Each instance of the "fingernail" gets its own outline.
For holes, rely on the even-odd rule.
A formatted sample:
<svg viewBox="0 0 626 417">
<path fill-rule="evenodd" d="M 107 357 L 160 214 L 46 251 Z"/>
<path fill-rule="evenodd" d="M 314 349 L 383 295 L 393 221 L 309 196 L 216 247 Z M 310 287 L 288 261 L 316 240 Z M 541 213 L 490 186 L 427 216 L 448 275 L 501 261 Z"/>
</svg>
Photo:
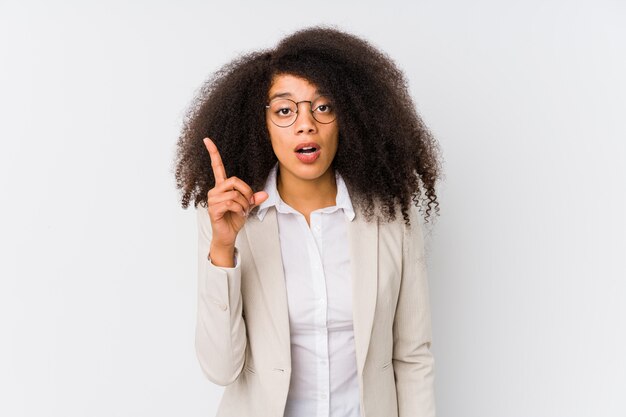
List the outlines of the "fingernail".
<svg viewBox="0 0 626 417">
<path fill-rule="evenodd" d="M 254 197 L 253 195 L 250 199 L 250 204 L 254 204 Z"/>
</svg>

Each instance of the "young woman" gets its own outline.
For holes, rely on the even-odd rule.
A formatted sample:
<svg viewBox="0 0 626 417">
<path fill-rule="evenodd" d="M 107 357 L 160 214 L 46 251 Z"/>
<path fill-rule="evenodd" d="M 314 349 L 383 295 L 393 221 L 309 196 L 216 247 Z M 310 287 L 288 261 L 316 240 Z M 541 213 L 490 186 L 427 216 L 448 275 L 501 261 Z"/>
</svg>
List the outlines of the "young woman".
<svg viewBox="0 0 626 417">
<path fill-rule="evenodd" d="M 245 55 L 224 67 L 205 85 L 190 110 L 178 143 L 176 177 L 185 209 L 192 200 L 197 208 L 199 231 L 199 275 L 196 349 L 201 367 L 210 380 L 226 387 L 218 412 L 220 417 L 273 416 L 388 417 L 435 416 L 429 299 L 420 215 L 427 221 L 439 211 L 435 187 L 441 173 L 438 146 L 415 111 L 403 75 L 388 57 L 360 38 L 330 28 L 310 28 L 283 39 L 275 49 Z"/>
</svg>

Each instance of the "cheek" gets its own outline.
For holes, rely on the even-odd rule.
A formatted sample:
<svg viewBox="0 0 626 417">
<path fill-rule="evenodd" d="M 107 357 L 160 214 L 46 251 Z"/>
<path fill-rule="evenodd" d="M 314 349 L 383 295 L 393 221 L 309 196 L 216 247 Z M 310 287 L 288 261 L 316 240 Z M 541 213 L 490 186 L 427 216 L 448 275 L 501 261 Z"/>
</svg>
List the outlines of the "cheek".
<svg viewBox="0 0 626 417">
<path fill-rule="evenodd" d="M 270 127 L 268 128 L 269 134 L 272 147 L 275 155 L 278 157 L 286 153 L 286 149 L 285 142 L 280 134 L 284 133 Z"/>
<path fill-rule="evenodd" d="M 276 131 L 275 127 L 272 123 L 268 121 L 267 124 L 267 128 L 270 140 L 272 147 L 275 147 L 277 142 L 278 133 Z"/>
<path fill-rule="evenodd" d="M 335 152 L 337 152 L 336 151 L 338 147 L 338 130 L 336 127 L 331 133 L 330 131 L 330 135 L 332 146 Z"/>
</svg>

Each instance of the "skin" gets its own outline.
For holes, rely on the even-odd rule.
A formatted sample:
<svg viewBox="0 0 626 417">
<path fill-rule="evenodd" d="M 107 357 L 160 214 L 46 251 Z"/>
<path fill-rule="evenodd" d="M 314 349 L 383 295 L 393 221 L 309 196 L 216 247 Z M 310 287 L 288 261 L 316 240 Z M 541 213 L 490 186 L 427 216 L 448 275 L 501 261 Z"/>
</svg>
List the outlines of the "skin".
<svg viewBox="0 0 626 417">
<path fill-rule="evenodd" d="M 205 138 L 204 143 L 210 155 L 212 168 L 216 182 L 215 187 L 208 191 L 207 202 L 213 235 L 210 248 L 211 260 L 214 265 L 225 267 L 234 267 L 234 253 L 236 236 L 245 223 L 248 213 L 255 206 L 260 204 L 268 198 L 268 194 L 263 191 L 254 193 L 247 183 L 234 176 L 228 178 L 218 150 L 211 138 Z"/>
<path fill-rule="evenodd" d="M 268 115 L 266 120 L 273 149 L 279 163 L 279 174 L 276 186 L 283 201 L 304 215 L 309 224 L 311 211 L 334 205 L 337 191 L 335 177 L 331 165 L 336 153 L 338 144 L 338 130 L 337 121 L 327 124 L 318 123 L 312 116 L 308 103 L 300 103 L 296 123 L 286 128 L 278 127 L 271 122 Z M 208 191 L 207 200 L 213 235 L 210 250 L 211 261 L 216 266 L 233 267 L 236 236 L 243 226 L 251 209 L 260 204 L 269 197 L 265 191 L 254 192 L 248 184 L 236 177 L 227 177 L 218 148 L 210 138 L 205 138 L 204 142 L 210 156 L 212 168 L 216 182 L 215 187 Z M 296 101 L 313 101 L 319 94 L 317 87 L 304 79 L 290 75 L 278 75 L 274 77 L 268 96 L 271 98 L 278 94 Z M 320 154 L 316 161 L 310 164 L 303 163 L 295 155 L 294 148 L 302 142 L 315 142 L 320 145 Z"/>
<path fill-rule="evenodd" d="M 269 111 L 266 115 L 266 121 L 273 149 L 279 164 L 279 174 L 277 182 L 277 188 L 283 201 L 305 216 L 307 223 L 309 223 L 311 211 L 334 205 L 337 191 L 335 177 L 331 165 L 337 151 L 338 143 L 338 126 L 337 121 L 327 124 L 318 123 L 313 117 L 308 103 L 300 103 L 297 120 L 291 126 L 284 128 L 279 127 L 270 121 Z M 273 80 L 269 93 L 270 100 L 275 96 L 279 94 L 296 102 L 303 101 L 312 101 L 320 95 L 317 87 L 302 78 L 290 75 L 276 75 Z M 320 145 L 320 156 L 311 164 L 305 164 L 297 158 L 294 149 L 297 145 L 304 142 L 315 142 Z"/>
</svg>

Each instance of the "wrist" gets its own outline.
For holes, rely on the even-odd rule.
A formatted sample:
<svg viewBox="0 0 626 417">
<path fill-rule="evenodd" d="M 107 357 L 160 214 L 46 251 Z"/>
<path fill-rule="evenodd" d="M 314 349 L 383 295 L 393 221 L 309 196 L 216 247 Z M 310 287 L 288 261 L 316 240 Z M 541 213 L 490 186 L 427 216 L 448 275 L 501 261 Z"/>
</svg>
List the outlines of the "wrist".
<svg viewBox="0 0 626 417">
<path fill-rule="evenodd" d="M 212 241 L 209 253 L 208 258 L 213 265 L 223 267 L 235 267 L 235 245 L 225 245 L 214 244 Z"/>
</svg>

